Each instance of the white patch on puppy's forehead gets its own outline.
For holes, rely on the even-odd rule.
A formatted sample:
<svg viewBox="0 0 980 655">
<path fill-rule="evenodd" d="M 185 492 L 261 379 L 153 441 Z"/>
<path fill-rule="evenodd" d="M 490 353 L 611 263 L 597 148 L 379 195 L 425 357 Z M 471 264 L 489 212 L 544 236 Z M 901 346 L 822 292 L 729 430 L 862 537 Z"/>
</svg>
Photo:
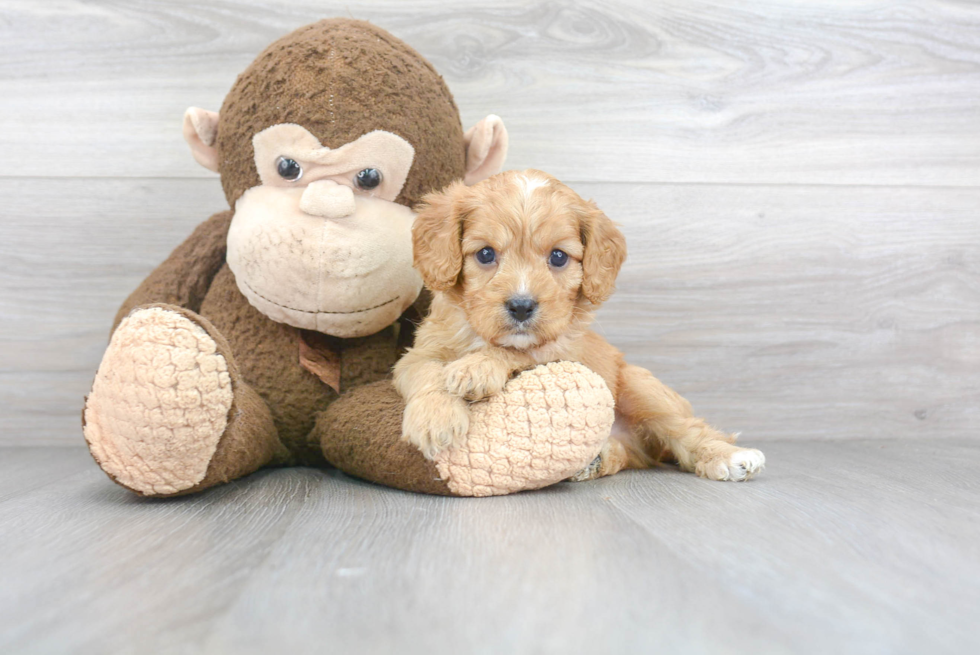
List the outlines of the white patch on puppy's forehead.
<svg viewBox="0 0 980 655">
<path fill-rule="evenodd" d="M 546 179 L 534 176 L 529 176 L 522 174 L 517 178 L 522 188 L 523 199 L 526 203 L 530 199 L 536 189 L 547 186 L 549 185 L 550 181 Z"/>
</svg>

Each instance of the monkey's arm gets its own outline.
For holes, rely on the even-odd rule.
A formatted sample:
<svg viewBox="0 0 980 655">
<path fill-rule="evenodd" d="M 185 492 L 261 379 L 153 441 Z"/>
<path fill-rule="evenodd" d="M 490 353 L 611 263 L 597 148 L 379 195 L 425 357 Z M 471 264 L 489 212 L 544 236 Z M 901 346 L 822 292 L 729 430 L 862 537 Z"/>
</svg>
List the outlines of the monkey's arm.
<svg viewBox="0 0 980 655">
<path fill-rule="evenodd" d="M 169 257 L 154 270 L 125 301 L 117 313 L 112 328 L 113 332 L 121 321 L 137 306 L 155 303 L 164 303 L 179 306 L 197 312 L 214 277 L 225 261 L 227 235 L 233 212 L 229 210 L 214 215 L 198 226 L 190 236 L 171 253 Z"/>
</svg>

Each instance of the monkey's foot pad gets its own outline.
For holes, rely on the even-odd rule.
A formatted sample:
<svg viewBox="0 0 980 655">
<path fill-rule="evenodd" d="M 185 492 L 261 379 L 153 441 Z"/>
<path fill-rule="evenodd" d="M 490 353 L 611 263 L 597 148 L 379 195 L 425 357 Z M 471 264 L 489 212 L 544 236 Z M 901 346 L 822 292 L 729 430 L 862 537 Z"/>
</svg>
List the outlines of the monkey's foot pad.
<svg viewBox="0 0 980 655">
<path fill-rule="evenodd" d="M 179 312 L 157 307 L 133 311 L 116 329 L 98 371 L 84 411 L 84 434 L 93 456 L 107 474 L 123 485 L 141 494 L 166 495 L 189 489 L 202 480 L 226 426 L 233 398 L 232 386 L 226 360 L 217 350 L 216 343 L 203 328 Z"/>
<path fill-rule="evenodd" d="M 609 435 L 615 417 L 613 397 L 601 377 L 581 364 L 563 361 L 545 364 L 524 372 L 509 382 L 502 392 L 471 406 L 470 428 L 465 443 L 442 453 L 435 460 L 439 473 L 454 494 L 465 496 L 501 495 L 523 490 L 540 488 L 565 479 L 580 471 L 596 458 Z"/>
</svg>

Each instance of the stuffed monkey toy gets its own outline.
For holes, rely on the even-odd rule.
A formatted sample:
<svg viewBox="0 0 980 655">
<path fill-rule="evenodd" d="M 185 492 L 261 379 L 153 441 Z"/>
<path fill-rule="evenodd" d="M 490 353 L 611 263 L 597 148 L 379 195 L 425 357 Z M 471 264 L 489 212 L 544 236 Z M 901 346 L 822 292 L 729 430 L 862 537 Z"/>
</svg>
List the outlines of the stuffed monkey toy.
<svg viewBox="0 0 980 655">
<path fill-rule="evenodd" d="M 334 466 L 363 479 L 407 490 L 444 495 L 492 495 L 542 487 L 581 472 L 596 476 L 596 459 L 613 423 L 612 397 L 600 378 L 581 365 L 561 361 L 521 373 L 501 394 L 475 405 L 467 442 L 431 461 L 401 438 L 403 402 L 390 383 L 391 368 L 412 341 L 414 329 L 426 312 L 428 295 L 412 265 L 412 207 L 425 195 L 461 178 L 471 185 L 501 170 L 507 149 L 507 133 L 499 118 L 490 115 L 464 134 L 455 102 L 441 77 L 416 51 L 383 30 L 363 21 L 331 18 L 302 28 L 273 43 L 239 76 L 218 113 L 192 108 L 186 112 L 183 131 L 197 162 L 219 174 L 230 208 L 207 219 L 127 298 L 116 317 L 110 342 L 84 406 L 83 432 L 95 461 L 115 482 L 143 496 L 169 496 L 199 491 L 270 466 Z"/>
</svg>

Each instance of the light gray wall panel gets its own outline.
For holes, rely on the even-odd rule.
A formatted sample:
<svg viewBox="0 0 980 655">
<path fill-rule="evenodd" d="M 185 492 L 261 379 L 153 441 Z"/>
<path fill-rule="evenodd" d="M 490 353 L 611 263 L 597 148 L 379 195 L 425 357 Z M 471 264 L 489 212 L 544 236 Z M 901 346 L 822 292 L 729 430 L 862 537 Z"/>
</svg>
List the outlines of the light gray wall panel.
<svg viewBox="0 0 980 655">
<path fill-rule="evenodd" d="M 203 176 L 186 156 L 178 134 L 183 110 L 191 104 L 217 110 L 236 76 L 263 47 L 283 33 L 320 17 L 349 15 L 372 21 L 411 43 L 441 71 L 455 93 L 467 125 L 492 111 L 503 116 L 512 131 L 513 165 L 539 167 L 573 180 L 744 183 L 975 185 L 980 181 L 980 117 L 980 6 L 967 2 L 804 1 L 716 3 L 686 0 L 615 2 L 440 2 L 424 0 L 356 4 L 299 0 L 292 2 L 41 3 L 9 1 L 0 6 L 0 170 L 1 175 Z"/>
<path fill-rule="evenodd" d="M 322 16 L 347 15 L 370 19 L 416 46 L 446 76 L 468 125 L 492 111 L 503 116 L 511 132 L 510 167 L 539 167 L 569 181 L 625 226 L 631 253 L 616 295 L 600 314 L 599 328 L 629 356 L 686 394 L 710 421 L 754 439 L 976 435 L 980 392 L 980 6 L 965 2 L 578 3 L 388 2 L 352 4 L 301 2 L 3 2 L 0 11 L 0 444 L 78 443 L 81 400 L 98 364 L 116 306 L 200 221 L 226 204 L 215 177 L 194 164 L 180 136 L 180 117 L 188 104 L 216 108 L 235 77 L 267 43 L 288 30 Z"/>
<path fill-rule="evenodd" d="M 980 413 L 980 231 L 977 219 L 980 189 L 886 189 L 871 187 L 575 184 L 583 196 L 594 198 L 623 228 L 631 250 L 614 297 L 600 312 L 596 328 L 638 364 L 649 368 L 693 401 L 697 410 L 721 428 L 744 431 L 744 439 L 973 436 Z M 77 442 L 81 401 L 98 366 L 116 308 L 141 279 L 204 218 L 225 205 L 217 180 L 0 179 L 0 194 L 16 199 L 0 227 L 0 349 L 3 355 L 0 388 L 2 439 L 7 443 Z"/>
</svg>

